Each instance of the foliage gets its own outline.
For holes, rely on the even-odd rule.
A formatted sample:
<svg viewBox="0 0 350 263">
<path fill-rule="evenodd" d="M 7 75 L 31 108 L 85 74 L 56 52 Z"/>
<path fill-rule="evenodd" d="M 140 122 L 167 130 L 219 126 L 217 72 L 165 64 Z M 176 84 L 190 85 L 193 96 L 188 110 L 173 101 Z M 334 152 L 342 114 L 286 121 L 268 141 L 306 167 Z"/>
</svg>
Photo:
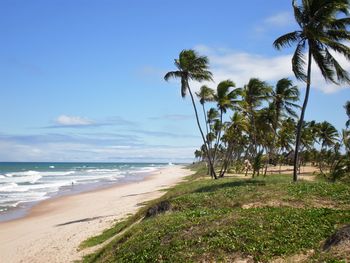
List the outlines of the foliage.
<svg viewBox="0 0 350 263">
<path fill-rule="evenodd" d="M 153 202 L 148 207 L 163 200 L 170 202 L 172 211 L 142 221 L 116 238 L 107 246 L 95 254 L 85 258 L 85 262 L 175 262 L 230 261 L 235 257 L 244 257 L 251 256 L 256 261 L 266 262 L 277 257 L 286 257 L 311 249 L 316 251 L 313 257 L 317 259 L 320 248 L 320 242 L 334 232 L 335 228 L 350 221 L 350 213 L 348 200 L 350 200 L 350 185 L 342 183 L 310 182 L 289 183 L 288 176 L 270 176 L 258 180 L 249 179 L 245 180 L 228 178 L 215 181 L 205 179 L 197 173 L 195 180 L 190 180 L 179 185 L 172 189 L 162 198 Z M 320 208 L 320 203 L 330 204 Z M 127 223 L 132 225 L 132 220 Z M 139 213 L 138 218 L 143 216 Z M 144 208 L 143 213 L 148 209 Z"/>
</svg>

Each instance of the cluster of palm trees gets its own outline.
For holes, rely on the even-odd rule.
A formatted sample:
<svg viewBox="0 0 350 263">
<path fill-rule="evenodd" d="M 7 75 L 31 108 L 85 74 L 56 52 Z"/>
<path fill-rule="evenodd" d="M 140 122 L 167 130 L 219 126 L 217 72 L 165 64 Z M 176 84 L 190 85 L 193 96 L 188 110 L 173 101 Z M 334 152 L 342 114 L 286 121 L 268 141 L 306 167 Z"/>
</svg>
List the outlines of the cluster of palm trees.
<svg viewBox="0 0 350 263">
<path fill-rule="evenodd" d="M 195 153 L 197 157 L 203 155 L 208 163 L 210 175 L 214 178 L 222 177 L 232 164 L 239 168 L 241 159 L 250 159 L 253 169 L 253 176 L 269 163 L 283 162 L 283 153 L 292 151 L 292 145 L 295 145 L 292 156 L 294 165 L 293 180 L 297 181 L 298 167 L 312 155 L 313 161 L 318 160 L 318 164 L 322 172 L 325 165 L 331 169 L 340 165 L 340 147 L 335 145 L 341 141 L 346 145 L 350 140 L 344 138 L 348 130 L 343 130 L 343 140 L 340 140 L 336 129 L 328 122 L 319 123 L 303 121 L 309 97 L 311 85 L 311 73 L 312 63 L 316 64 L 325 79 L 334 83 L 350 82 L 350 78 L 348 74 L 335 59 L 331 51 L 338 53 L 350 60 L 350 50 L 346 43 L 350 38 L 348 27 L 350 23 L 349 10 L 350 5 L 348 0 L 304 0 L 300 1 L 292 0 L 295 19 L 300 28 L 293 32 L 284 35 L 275 40 L 273 44 L 275 48 L 280 49 L 297 44 L 292 60 L 293 72 L 297 79 L 306 82 L 306 93 L 300 112 L 300 116 L 297 121 L 299 92 L 290 79 L 284 78 L 278 81 L 274 88 L 258 78 L 251 78 L 247 84 L 242 87 L 236 88 L 234 82 L 230 80 L 223 81 L 218 84 L 215 91 L 207 86 L 202 86 L 197 95 L 203 110 L 205 126 L 205 131 L 202 127 L 193 92 L 190 86 L 190 81 L 212 81 L 213 77 L 209 69 L 208 57 L 197 54 L 194 50 L 183 50 L 175 61 L 176 71 L 168 72 L 165 76 L 165 80 L 172 78 L 181 78 L 181 95 L 190 94 L 198 126 L 203 142 L 201 149 Z M 205 106 L 208 103 L 217 105 L 206 111 Z M 332 165 L 326 160 L 327 154 L 332 156 Z M 314 146 L 316 141 L 322 145 L 318 151 Z M 228 117 L 227 112 L 232 110 L 232 115 Z M 350 114 L 350 104 L 347 109 Z M 316 152 L 320 154 L 310 154 Z"/>
</svg>

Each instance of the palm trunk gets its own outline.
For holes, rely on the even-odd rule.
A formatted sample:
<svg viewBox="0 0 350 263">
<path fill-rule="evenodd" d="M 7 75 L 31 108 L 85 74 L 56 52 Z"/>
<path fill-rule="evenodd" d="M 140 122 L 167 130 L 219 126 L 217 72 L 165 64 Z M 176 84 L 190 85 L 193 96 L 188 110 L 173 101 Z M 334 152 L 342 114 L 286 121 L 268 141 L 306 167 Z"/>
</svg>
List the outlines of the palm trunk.
<svg viewBox="0 0 350 263">
<path fill-rule="evenodd" d="M 270 157 L 270 150 L 269 152 L 268 147 L 266 147 L 266 151 L 267 159 L 265 162 L 264 172 L 263 176 L 265 177 L 266 176 L 269 163 Z"/>
<path fill-rule="evenodd" d="M 202 106 L 204 117 L 206 125 L 206 129 L 207 135 L 208 137 L 209 132 L 208 123 L 206 113 L 205 107 L 203 102 Z"/>
<path fill-rule="evenodd" d="M 218 147 L 220 141 L 222 126 L 223 128 L 222 121 L 223 116 L 223 112 L 224 111 L 220 110 L 220 125 L 221 125 L 218 135 L 216 139 L 215 149 L 214 150 L 213 163 L 215 163 L 215 160 Z"/>
<path fill-rule="evenodd" d="M 190 95 L 192 102 L 192 103 L 195 113 L 197 124 L 200 132 L 206 149 L 207 155 L 208 158 L 211 171 L 211 174 L 216 180 L 217 178 L 213 165 L 211 158 L 211 154 L 208 148 L 209 148 L 207 144 L 207 140 L 205 139 L 204 134 L 201 127 L 199 120 L 198 112 L 196 107 L 193 95 L 189 85 L 187 83 L 187 85 Z"/>
<path fill-rule="evenodd" d="M 323 176 L 325 176 L 324 172 L 323 171 L 323 155 L 324 145 L 323 142 L 320 150 L 319 168 L 320 172 Z"/>
<path fill-rule="evenodd" d="M 233 149 L 232 143 L 228 145 L 226 154 L 225 156 L 225 160 L 223 162 L 220 172 L 219 177 L 224 177 L 225 174 L 227 170 L 228 166 L 229 162 L 230 164 L 230 159 L 232 155 Z"/>
<path fill-rule="evenodd" d="M 309 46 L 308 59 L 307 82 L 306 91 L 306 92 L 303 104 L 300 118 L 297 129 L 297 134 L 296 141 L 294 158 L 293 163 L 294 167 L 293 176 L 293 181 L 296 182 L 298 178 L 297 173 L 298 175 L 298 170 L 299 152 L 299 148 L 301 136 L 301 132 L 304 119 L 305 111 L 307 106 L 309 95 L 311 83 L 311 70 L 312 56 L 311 51 Z"/>
<path fill-rule="evenodd" d="M 208 146 L 208 150 L 211 151 L 211 144 L 208 140 L 209 130 L 207 118 L 206 113 L 205 107 L 203 102 L 202 105 L 202 106 L 204 117 L 206 129 L 206 137 Z M 209 165 L 209 161 L 208 164 L 208 169 L 207 174 L 212 174 L 210 170 L 211 170 L 211 166 Z"/>
</svg>

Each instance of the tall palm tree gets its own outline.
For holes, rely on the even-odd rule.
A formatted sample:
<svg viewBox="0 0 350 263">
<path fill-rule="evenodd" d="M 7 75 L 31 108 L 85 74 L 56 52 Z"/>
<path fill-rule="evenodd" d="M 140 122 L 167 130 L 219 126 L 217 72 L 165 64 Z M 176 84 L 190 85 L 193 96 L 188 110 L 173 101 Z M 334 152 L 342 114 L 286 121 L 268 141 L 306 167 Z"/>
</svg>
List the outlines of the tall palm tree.
<svg viewBox="0 0 350 263">
<path fill-rule="evenodd" d="M 249 80 L 248 84 L 243 87 L 240 91 L 242 97 L 242 101 L 240 103 L 240 108 L 245 115 L 249 118 L 250 122 L 250 127 L 251 129 L 249 134 L 253 142 L 252 147 L 253 153 L 253 157 L 257 154 L 257 148 L 256 121 L 256 117 L 258 108 L 262 105 L 263 102 L 269 100 L 271 96 L 271 88 L 265 82 L 260 80 L 256 78 L 253 78 Z"/>
<path fill-rule="evenodd" d="M 174 63 L 177 69 L 176 71 L 171 71 L 165 74 L 164 78 L 167 82 L 171 78 L 179 78 L 181 81 L 181 95 L 184 99 L 188 91 L 190 95 L 193 107 L 195 114 L 198 127 L 206 149 L 205 149 L 213 177 L 217 179 L 212 162 L 211 154 L 209 150 L 208 144 L 200 124 L 198 113 L 194 99 L 194 97 L 189 84 L 189 81 L 196 81 L 200 82 L 205 81 L 212 81 L 212 73 L 208 70 L 208 66 L 209 62 L 207 56 L 200 56 L 193 50 L 184 50 L 180 52 L 179 57 Z"/>
<path fill-rule="evenodd" d="M 296 0 L 293 0 L 294 17 L 300 28 L 296 31 L 288 33 L 275 40 L 273 44 L 275 48 L 279 50 L 285 47 L 289 47 L 296 43 L 297 47 L 292 58 L 292 65 L 293 71 L 297 79 L 306 82 L 306 92 L 297 129 L 297 135 L 295 149 L 294 164 L 293 181 L 297 181 L 297 172 L 298 156 L 302 125 L 309 96 L 311 81 L 311 74 L 312 60 L 315 61 L 323 76 L 327 80 L 335 83 L 344 82 L 350 82 L 349 76 L 329 51 L 332 50 L 343 55 L 350 60 L 350 48 L 342 43 L 350 40 L 350 33 L 347 28 L 350 23 L 349 12 L 348 12 L 350 4 L 348 0 L 303 0 L 299 5 Z M 304 51 L 307 51 L 307 72 L 304 68 L 306 63 L 305 58 Z M 340 17 L 341 13 L 346 17 Z"/>
<path fill-rule="evenodd" d="M 274 158 L 276 154 L 276 143 L 277 131 L 280 126 L 282 116 L 283 117 L 292 117 L 297 118 L 298 114 L 294 110 L 301 107 L 295 103 L 299 100 L 299 91 L 297 87 L 293 85 L 293 83 L 290 79 L 286 78 L 281 78 L 277 83 L 274 90 L 272 92 L 272 103 L 271 101 L 272 110 L 274 110 L 274 118 L 272 124 L 274 131 L 274 133 L 271 148 L 272 146 L 271 153 Z"/>
<path fill-rule="evenodd" d="M 213 158 L 215 162 L 215 158 L 217 150 L 221 135 L 221 133 L 223 126 L 223 114 L 226 113 L 229 108 L 232 108 L 238 95 L 237 88 L 236 90 L 232 90 L 235 86 L 234 82 L 230 80 L 224 80 L 226 81 L 222 81 L 218 84 L 216 93 L 214 96 L 215 101 L 217 102 L 217 106 L 219 110 L 220 114 L 220 128 L 217 135 Z"/>
<path fill-rule="evenodd" d="M 207 135 L 209 134 L 209 130 L 208 125 L 207 116 L 205 108 L 205 103 L 208 102 L 213 101 L 214 99 L 214 90 L 205 85 L 203 85 L 202 87 L 201 85 L 200 91 L 196 93 L 196 94 L 199 99 L 200 103 L 202 106 L 206 127 Z"/>
</svg>

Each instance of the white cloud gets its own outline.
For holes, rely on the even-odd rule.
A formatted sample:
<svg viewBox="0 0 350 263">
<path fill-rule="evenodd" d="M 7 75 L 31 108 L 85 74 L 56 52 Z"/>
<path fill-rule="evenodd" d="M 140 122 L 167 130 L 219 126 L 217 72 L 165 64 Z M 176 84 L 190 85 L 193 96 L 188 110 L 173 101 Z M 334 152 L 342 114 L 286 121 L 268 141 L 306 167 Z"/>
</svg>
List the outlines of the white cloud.
<svg viewBox="0 0 350 263">
<path fill-rule="evenodd" d="M 265 19 L 264 22 L 266 25 L 273 26 L 281 27 L 286 26 L 292 24 L 293 18 L 291 13 L 289 12 L 283 12 L 276 14 Z"/>
<path fill-rule="evenodd" d="M 64 126 L 82 126 L 93 125 L 94 123 L 94 122 L 86 118 L 77 116 L 61 115 L 55 120 L 56 124 Z"/>
<path fill-rule="evenodd" d="M 281 29 L 289 26 L 294 24 L 294 20 L 293 16 L 291 12 L 284 11 L 273 15 L 262 20 L 259 24 L 255 26 L 254 30 L 256 34 L 260 35 L 264 35 L 267 31 L 271 30 L 275 30 L 277 28 Z"/>
<path fill-rule="evenodd" d="M 291 62 L 292 54 L 271 56 L 271 57 L 225 49 L 219 48 L 212 48 L 204 45 L 200 45 L 194 48 L 202 55 L 205 55 L 209 57 L 210 64 L 216 84 L 211 83 L 205 83 L 210 86 L 214 88 L 218 82 L 228 79 L 235 81 L 237 87 L 241 87 L 248 82 L 250 78 L 255 77 L 262 79 L 262 80 L 274 83 L 282 78 L 289 77 L 295 80 L 292 70 Z M 335 92 L 346 87 L 345 85 L 339 86 L 325 82 L 321 74 L 315 64 L 313 64 L 312 77 L 312 86 L 326 93 L 330 93 Z M 343 67 L 348 71 L 350 71 L 350 63 L 346 59 L 335 54 L 336 58 Z M 198 90 L 203 83 L 193 83 L 194 89 Z M 299 87 L 304 87 L 305 83 L 298 82 Z"/>
<path fill-rule="evenodd" d="M 193 160 L 193 153 L 196 147 L 192 146 L 181 146 L 175 147 L 167 145 L 155 146 L 150 145 L 136 146 L 122 146 L 124 145 L 106 146 L 86 143 L 54 142 L 33 145 L 32 143 L 21 144 L 14 141 L 5 141 L 0 138 L 0 159 L 4 161 L 74 161 L 78 162 L 83 161 L 103 162 L 108 161 L 146 161 L 144 162 L 162 161 L 189 162 Z"/>
</svg>

